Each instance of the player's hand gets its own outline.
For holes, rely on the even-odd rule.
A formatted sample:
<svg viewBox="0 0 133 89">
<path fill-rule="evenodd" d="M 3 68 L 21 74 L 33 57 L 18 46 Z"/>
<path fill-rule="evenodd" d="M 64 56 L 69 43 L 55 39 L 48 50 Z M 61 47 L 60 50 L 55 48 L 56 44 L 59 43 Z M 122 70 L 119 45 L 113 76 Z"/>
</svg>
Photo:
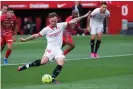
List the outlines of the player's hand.
<svg viewBox="0 0 133 89">
<path fill-rule="evenodd" d="M 91 28 L 89 26 L 86 28 L 89 33 L 91 29 Z"/>
<path fill-rule="evenodd" d="M 16 42 L 16 36 L 17 35 L 13 36 L 13 42 Z"/>
<path fill-rule="evenodd" d="M 90 9 L 86 15 L 85 13 L 85 17 L 89 16 L 91 13 Z"/>
<path fill-rule="evenodd" d="M 23 38 L 20 38 L 21 43 L 22 42 L 26 42 L 27 41 Z"/>
<path fill-rule="evenodd" d="M 16 42 L 16 39 L 13 39 L 13 42 Z"/>
<path fill-rule="evenodd" d="M 109 30 L 107 26 L 106 28 L 106 32 L 107 34 Z"/>
</svg>

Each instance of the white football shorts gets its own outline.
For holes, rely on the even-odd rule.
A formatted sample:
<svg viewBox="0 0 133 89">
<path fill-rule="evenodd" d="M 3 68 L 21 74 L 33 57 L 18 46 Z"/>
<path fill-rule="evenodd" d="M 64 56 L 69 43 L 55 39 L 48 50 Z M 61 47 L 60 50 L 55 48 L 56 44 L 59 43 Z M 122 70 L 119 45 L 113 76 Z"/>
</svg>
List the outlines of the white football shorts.
<svg viewBox="0 0 133 89">
<path fill-rule="evenodd" d="M 103 26 L 99 26 L 94 25 L 90 26 L 91 31 L 90 29 L 90 34 L 94 35 L 100 33 L 104 31 L 103 28 Z"/>
<path fill-rule="evenodd" d="M 50 48 L 48 48 L 45 50 L 45 54 L 44 55 L 49 58 L 49 61 L 53 60 L 57 60 L 59 58 L 64 58 L 65 60 L 65 57 L 62 50 L 58 48 L 55 49 L 54 47 L 54 49 Z"/>
</svg>

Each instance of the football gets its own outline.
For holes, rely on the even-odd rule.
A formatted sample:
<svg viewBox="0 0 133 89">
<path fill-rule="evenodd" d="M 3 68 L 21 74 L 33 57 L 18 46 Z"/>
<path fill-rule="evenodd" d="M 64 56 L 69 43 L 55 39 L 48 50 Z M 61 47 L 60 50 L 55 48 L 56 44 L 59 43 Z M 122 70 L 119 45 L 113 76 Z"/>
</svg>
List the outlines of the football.
<svg viewBox="0 0 133 89">
<path fill-rule="evenodd" d="M 51 75 L 47 74 L 44 74 L 42 77 L 42 82 L 45 83 L 51 83 L 52 82 L 52 78 Z"/>
</svg>

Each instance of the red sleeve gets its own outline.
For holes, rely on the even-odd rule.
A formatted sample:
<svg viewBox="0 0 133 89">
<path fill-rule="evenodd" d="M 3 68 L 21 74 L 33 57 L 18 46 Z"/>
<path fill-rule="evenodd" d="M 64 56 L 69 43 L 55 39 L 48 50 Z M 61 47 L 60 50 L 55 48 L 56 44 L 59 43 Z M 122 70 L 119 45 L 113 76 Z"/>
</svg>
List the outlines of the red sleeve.
<svg viewBox="0 0 133 89">
<path fill-rule="evenodd" d="M 66 20 L 66 22 L 68 22 L 72 20 L 72 16 L 69 16 Z"/>
<path fill-rule="evenodd" d="M 13 17 L 15 24 L 17 24 L 17 19 L 15 15 Z"/>
</svg>

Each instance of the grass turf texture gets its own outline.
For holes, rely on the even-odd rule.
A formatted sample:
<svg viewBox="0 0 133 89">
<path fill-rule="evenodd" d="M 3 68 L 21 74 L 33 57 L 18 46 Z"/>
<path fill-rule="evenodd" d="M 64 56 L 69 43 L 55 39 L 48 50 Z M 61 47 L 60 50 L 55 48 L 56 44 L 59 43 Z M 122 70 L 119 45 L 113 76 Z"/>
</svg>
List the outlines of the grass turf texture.
<svg viewBox="0 0 133 89">
<path fill-rule="evenodd" d="M 133 56 L 131 55 L 129 56 L 115 57 L 115 55 L 118 55 L 133 54 L 133 36 L 104 36 L 102 42 L 102 44 L 99 50 L 100 57 L 101 56 L 112 56 L 111 58 L 107 57 L 94 60 L 86 59 L 82 59 L 88 57 L 88 54 L 90 49 L 88 45 L 89 45 L 89 37 L 88 36 L 84 37 L 74 37 L 74 42 L 75 40 L 76 47 L 71 53 L 67 55 L 67 60 L 63 69 L 61 73 L 57 79 L 62 83 L 58 85 L 44 84 L 46 85 L 42 84 L 41 79 L 42 75 L 46 73 L 52 74 L 51 73 L 57 64 L 53 63 L 50 63 L 41 67 L 31 68 L 21 72 L 17 72 L 18 65 L 7 66 L 3 66 L 1 67 L 2 77 L 1 81 L 2 85 L 2 89 L 54 89 L 105 89 L 133 89 Z M 32 41 L 25 43 L 16 42 L 13 47 L 13 52 L 9 59 L 9 63 L 22 63 L 34 61 L 34 60 L 42 57 L 45 47 L 46 43 L 46 39 L 44 43 L 41 37 L 39 40 Z M 3 54 L 5 51 L 3 51 L 2 56 Z M 79 59 L 81 60 L 77 60 L 77 58 Z"/>
</svg>

